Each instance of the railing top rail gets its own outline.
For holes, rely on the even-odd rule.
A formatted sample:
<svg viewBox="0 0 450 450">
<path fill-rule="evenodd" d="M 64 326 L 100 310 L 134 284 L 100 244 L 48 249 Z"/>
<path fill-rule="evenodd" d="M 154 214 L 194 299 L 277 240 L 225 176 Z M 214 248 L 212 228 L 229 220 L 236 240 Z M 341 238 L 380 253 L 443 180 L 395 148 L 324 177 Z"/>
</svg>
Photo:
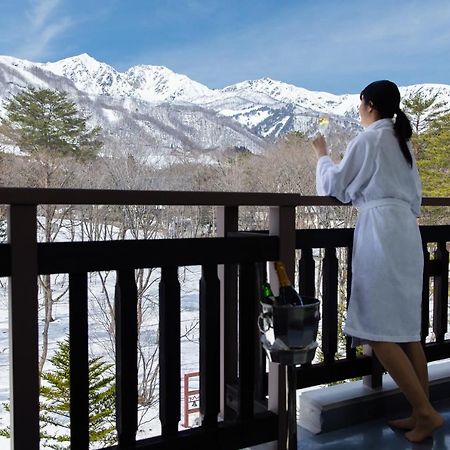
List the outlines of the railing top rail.
<svg viewBox="0 0 450 450">
<path fill-rule="evenodd" d="M 219 206 L 343 206 L 343 204 L 334 198 L 321 196 L 306 196 L 290 193 L 230 192 L 180 191 L 150 191 L 116 190 L 68 189 L 18 188 L 0 188 L 0 204 L 7 205 L 34 205 L 43 204 L 66 205 L 191 205 L 198 206 L 202 205 Z M 423 206 L 450 206 L 450 197 L 430 197 L 423 199 Z"/>
</svg>

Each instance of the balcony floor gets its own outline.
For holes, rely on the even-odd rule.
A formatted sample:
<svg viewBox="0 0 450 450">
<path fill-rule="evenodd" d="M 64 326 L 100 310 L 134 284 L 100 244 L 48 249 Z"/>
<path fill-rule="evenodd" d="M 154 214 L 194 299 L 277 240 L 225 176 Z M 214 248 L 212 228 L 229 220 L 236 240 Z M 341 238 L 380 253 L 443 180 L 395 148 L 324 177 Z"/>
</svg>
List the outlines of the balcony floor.
<svg viewBox="0 0 450 450">
<path fill-rule="evenodd" d="M 433 439 L 430 438 L 419 444 L 415 444 L 411 443 L 404 437 L 404 433 L 400 430 L 395 430 L 388 426 L 384 419 L 375 420 L 334 431 L 316 435 L 298 426 L 298 450 L 450 450 L 450 399 L 445 400 L 434 403 L 435 408 L 443 415 L 445 421 L 444 426 L 435 433 Z M 275 442 L 252 447 L 252 450 L 276 450 L 277 446 Z"/>
<path fill-rule="evenodd" d="M 376 450 L 450 450 L 450 399 L 434 403 L 435 408 L 444 416 L 445 423 L 443 427 L 437 431 L 432 440 L 431 438 L 419 444 L 413 444 L 406 440 L 401 430 L 395 430 L 388 426 L 384 419 L 372 421 L 327 433 L 315 435 L 299 427 L 298 430 L 298 450 L 307 450 Z"/>
</svg>

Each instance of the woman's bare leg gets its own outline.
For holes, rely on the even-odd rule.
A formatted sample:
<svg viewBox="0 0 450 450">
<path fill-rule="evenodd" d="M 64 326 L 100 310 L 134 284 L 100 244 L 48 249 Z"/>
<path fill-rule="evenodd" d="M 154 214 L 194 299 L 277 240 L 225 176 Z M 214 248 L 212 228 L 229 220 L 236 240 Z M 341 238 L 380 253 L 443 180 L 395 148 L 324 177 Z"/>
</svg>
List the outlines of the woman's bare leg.
<svg viewBox="0 0 450 450">
<path fill-rule="evenodd" d="M 400 388 L 413 408 L 415 421 L 415 427 L 405 435 L 409 441 L 415 442 L 419 442 L 432 435 L 433 432 L 442 425 L 443 419 L 431 405 L 422 385 L 408 356 L 399 344 L 388 342 L 371 342 L 370 344 L 383 366 L 389 373 Z"/>
<path fill-rule="evenodd" d="M 423 389 L 427 397 L 429 397 L 429 393 L 428 370 L 426 357 L 421 342 L 411 342 L 409 343 L 400 344 L 401 348 L 403 349 L 411 363 Z M 391 426 L 402 429 L 411 430 L 415 427 L 416 421 L 414 408 L 411 416 L 403 419 L 393 420 L 388 422 Z"/>
</svg>

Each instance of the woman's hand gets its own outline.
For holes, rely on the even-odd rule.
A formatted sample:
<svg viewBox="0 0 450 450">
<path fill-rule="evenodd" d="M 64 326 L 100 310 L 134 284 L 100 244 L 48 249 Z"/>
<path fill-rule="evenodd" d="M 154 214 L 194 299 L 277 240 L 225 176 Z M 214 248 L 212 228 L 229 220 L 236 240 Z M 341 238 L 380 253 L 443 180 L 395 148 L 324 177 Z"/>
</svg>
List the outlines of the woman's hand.
<svg viewBox="0 0 450 450">
<path fill-rule="evenodd" d="M 324 137 L 323 137 L 320 133 L 312 142 L 317 158 L 327 155 L 327 145 Z"/>
</svg>

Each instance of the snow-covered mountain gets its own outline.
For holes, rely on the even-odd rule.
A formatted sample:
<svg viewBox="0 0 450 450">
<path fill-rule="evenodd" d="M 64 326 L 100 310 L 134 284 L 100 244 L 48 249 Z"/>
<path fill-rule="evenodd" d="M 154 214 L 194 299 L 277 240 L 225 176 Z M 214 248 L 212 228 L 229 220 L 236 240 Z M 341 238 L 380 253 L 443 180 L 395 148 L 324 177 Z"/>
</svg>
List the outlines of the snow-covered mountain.
<svg viewBox="0 0 450 450">
<path fill-rule="evenodd" d="M 336 95 L 324 92 L 316 92 L 268 78 L 246 81 L 220 89 L 211 89 L 187 77 L 161 66 L 141 65 L 132 67 L 125 72 L 119 72 L 107 64 L 98 61 L 85 54 L 50 63 L 34 63 L 7 56 L 0 56 L 0 98 L 5 98 L 28 86 L 64 89 L 91 118 L 92 123 L 102 126 L 109 147 L 126 148 L 129 153 L 139 148 L 146 148 L 153 158 L 167 158 L 178 152 L 205 152 L 243 146 L 256 153 L 261 152 L 270 140 L 295 130 L 309 133 L 316 129 L 320 115 L 327 114 L 331 120 L 331 130 L 340 130 L 350 137 L 359 130 L 358 112 L 359 94 Z M 400 88 L 404 98 L 419 90 L 427 97 L 436 95 L 438 100 L 450 107 L 450 85 L 425 84 Z"/>
<path fill-rule="evenodd" d="M 73 81 L 77 88 L 87 93 L 95 95 L 104 95 L 119 98 L 136 98 L 144 101 L 156 103 L 179 101 L 191 102 L 196 98 L 210 94 L 211 90 L 205 86 L 188 78 L 187 76 L 175 73 L 163 66 L 138 65 L 132 67 L 124 73 L 119 72 L 109 65 L 98 61 L 86 54 L 77 56 L 52 63 L 39 64 L 39 66 L 58 75 L 68 78 Z"/>
<path fill-rule="evenodd" d="M 236 147 L 244 147 L 256 153 L 261 152 L 266 146 L 266 141 L 231 118 L 221 116 L 216 112 L 193 103 L 182 100 L 183 92 L 195 93 L 201 84 L 190 81 L 186 76 L 174 74 L 167 69 L 155 70 L 147 72 L 140 67 L 130 69 L 127 76 L 116 71 L 112 68 L 85 55 L 56 63 L 46 64 L 34 63 L 9 57 L 0 56 L 0 100 L 10 97 L 28 86 L 65 90 L 89 118 L 92 125 L 100 125 L 103 129 L 106 151 L 132 154 L 146 150 L 151 161 L 157 163 L 169 161 L 180 153 L 185 157 L 207 157 L 210 152 Z M 152 73 L 157 75 L 159 89 L 150 88 L 144 89 L 143 85 L 149 82 Z M 178 102 L 170 102 L 170 98 L 179 98 Z M 163 78 L 169 73 L 174 75 Z"/>
</svg>

